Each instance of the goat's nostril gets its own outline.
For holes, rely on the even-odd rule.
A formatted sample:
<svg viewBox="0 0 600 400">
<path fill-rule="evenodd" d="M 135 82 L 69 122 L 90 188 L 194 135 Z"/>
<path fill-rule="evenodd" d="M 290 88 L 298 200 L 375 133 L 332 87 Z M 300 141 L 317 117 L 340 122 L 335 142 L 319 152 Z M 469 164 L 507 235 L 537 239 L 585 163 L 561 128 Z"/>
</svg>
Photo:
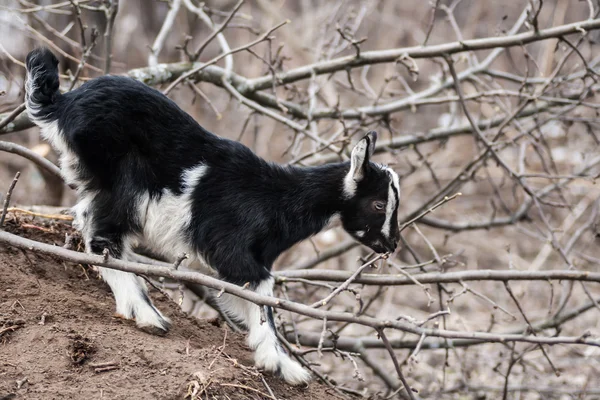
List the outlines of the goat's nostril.
<svg viewBox="0 0 600 400">
<path fill-rule="evenodd" d="M 392 253 L 396 250 L 397 246 L 397 242 L 394 240 L 387 240 L 386 246 L 389 252 Z"/>
</svg>

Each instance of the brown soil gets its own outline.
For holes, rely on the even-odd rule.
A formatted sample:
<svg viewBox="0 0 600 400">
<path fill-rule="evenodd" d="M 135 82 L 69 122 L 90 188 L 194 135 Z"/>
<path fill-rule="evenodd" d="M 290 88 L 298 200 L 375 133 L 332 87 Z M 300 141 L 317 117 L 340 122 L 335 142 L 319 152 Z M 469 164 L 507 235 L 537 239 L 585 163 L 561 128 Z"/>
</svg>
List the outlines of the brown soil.
<svg viewBox="0 0 600 400">
<path fill-rule="evenodd" d="M 278 399 L 323 399 L 337 396 L 327 388 L 314 382 L 305 388 L 290 387 L 276 377 L 263 375 L 252 367 L 252 354 L 245 344 L 243 335 L 234 333 L 217 321 L 196 320 L 179 311 L 177 305 L 155 290 L 150 293 L 158 307 L 173 320 L 173 329 L 164 337 L 152 336 L 136 329 L 134 323 L 113 317 L 114 301 L 108 288 L 90 267 L 66 263 L 57 259 L 0 245 L 0 399 L 179 399 L 256 399 L 271 398 L 268 387 Z M 6 229 L 10 232 L 45 242 L 63 245 L 65 235 L 71 228 L 66 225 L 21 220 L 19 224 L 8 219 Z"/>
</svg>

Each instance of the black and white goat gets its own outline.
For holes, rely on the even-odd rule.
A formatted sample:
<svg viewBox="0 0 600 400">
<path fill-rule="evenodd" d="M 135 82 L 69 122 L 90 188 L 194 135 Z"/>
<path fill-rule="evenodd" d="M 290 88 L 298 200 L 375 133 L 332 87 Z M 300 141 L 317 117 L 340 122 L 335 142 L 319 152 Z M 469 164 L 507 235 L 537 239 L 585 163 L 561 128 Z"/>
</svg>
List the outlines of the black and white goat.
<svg viewBox="0 0 600 400">
<path fill-rule="evenodd" d="M 270 270 L 277 257 L 296 243 L 317 233 L 335 219 L 357 240 L 377 252 L 393 252 L 399 239 L 397 216 L 400 192 L 398 176 L 392 169 L 370 162 L 378 135 L 372 131 L 360 140 L 351 153 L 351 161 L 306 168 L 282 166 L 263 160 L 242 144 L 219 137 L 207 131 L 165 95 L 141 83 L 126 77 L 104 76 L 87 82 L 77 89 L 62 95 L 59 91 L 58 61 L 47 48 L 32 50 L 27 57 L 26 105 L 31 118 L 41 129 L 42 134 L 60 154 L 61 171 L 66 182 L 76 186 L 79 200 L 74 209 L 76 226 L 84 235 L 87 251 L 101 255 L 106 248 L 113 257 L 127 259 L 133 245 L 140 245 L 172 261 L 185 252 L 194 261 L 210 267 L 221 279 L 241 285 L 264 295 L 272 295 L 273 281 Z M 309 374 L 283 350 L 277 339 L 271 308 L 264 308 L 269 323 L 261 323 L 261 307 L 226 293 L 219 298 L 222 310 L 249 329 L 248 343 L 255 353 L 255 365 L 268 371 L 277 372 L 290 384 L 300 384 L 309 380 Z M 136 320 L 137 327 L 156 334 L 167 333 L 170 321 L 152 304 L 142 279 L 133 274 L 100 267 L 100 273 L 114 293 L 117 315 Z"/>
</svg>

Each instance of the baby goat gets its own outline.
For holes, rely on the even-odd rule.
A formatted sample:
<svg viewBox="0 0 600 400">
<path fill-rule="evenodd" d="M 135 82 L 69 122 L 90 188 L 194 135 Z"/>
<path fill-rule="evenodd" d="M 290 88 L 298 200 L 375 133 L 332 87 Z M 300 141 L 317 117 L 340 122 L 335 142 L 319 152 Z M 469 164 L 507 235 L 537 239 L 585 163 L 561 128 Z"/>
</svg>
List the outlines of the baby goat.
<svg viewBox="0 0 600 400">
<path fill-rule="evenodd" d="M 400 193 L 398 176 L 392 169 L 370 162 L 378 135 L 370 131 L 352 150 L 351 161 L 306 168 L 283 166 L 264 161 L 242 144 L 219 137 L 207 131 L 165 95 L 141 83 L 127 77 L 105 76 L 90 80 L 77 89 L 62 95 L 59 91 L 58 60 L 47 48 L 30 51 L 27 57 L 26 105 L 31 118 L 41 129 L 42 134 L 60 154 L 61 171 L 66 182 L 75 186 L 78 194 L 74 224 L 83 234 L 88 252 L 100 254 L 107 248 L 111 257 L 127 259 L 136 244 L 172 261 L 185 252 L 192 262 L 208 265 L 223 280 L 247 287 L 259 294 L 271 296 L 273 292 L 272 264 L 281 253 L 296 243 L 317 233 L 337 218 L 344 229 L 357 240 L 377 252 L 394 252 L 399 238 L 397 215 Z M 256 366 L 280 374 L 289 384 L 303 384 L 311 376 L 284 351 L 277 338 L 272 309 L 263 307 L 268 323 L 262 323 L 260 306 L 225 293 L 219 299 L 222 310 L 249 329 L 248 344 L 254 350 Z M 139 328 L 157 334 L 167 333 L 171 323 L 150 301 L 144 281 L 134 274 L 99 267 L 102 278 L 108 283 L 115 297 L 117 315 L 135 320 Z"/>
</svg>

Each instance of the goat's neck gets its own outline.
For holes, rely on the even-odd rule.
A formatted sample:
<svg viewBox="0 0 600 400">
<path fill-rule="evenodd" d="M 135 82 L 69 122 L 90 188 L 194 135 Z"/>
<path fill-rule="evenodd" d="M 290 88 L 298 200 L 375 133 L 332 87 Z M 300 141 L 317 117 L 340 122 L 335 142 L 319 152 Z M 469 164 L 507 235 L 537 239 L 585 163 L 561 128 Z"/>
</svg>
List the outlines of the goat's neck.
<svg viewBox="0 0 600 400">
<path fill-rule="evenodd" d="M 288 247 L 319 232 L 338 216 L 343 206 L 344 199 L 343 194 L 343 180 L 349 169 L 349 163 L 337 163 L 317 167 L 295 168 L 289 170 L 289 180 L 282 182 L 285 186 L 281 197 L 279 210 L 283 210 L 286 214 L 283 218 L 287 223 L 279 227 L 278 231 L 289 238 Z"/>
</svg>

